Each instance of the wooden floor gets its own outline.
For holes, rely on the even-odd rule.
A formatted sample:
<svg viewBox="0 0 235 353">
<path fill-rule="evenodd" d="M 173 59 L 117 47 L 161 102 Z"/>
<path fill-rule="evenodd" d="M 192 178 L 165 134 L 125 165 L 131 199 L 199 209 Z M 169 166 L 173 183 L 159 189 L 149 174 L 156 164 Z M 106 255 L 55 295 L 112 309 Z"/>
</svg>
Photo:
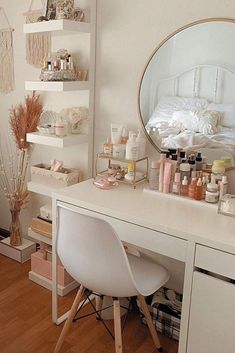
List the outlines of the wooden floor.
<svg viewBox="0 0 235 353">
<path fill-rule="evenodd" d="M 51 322 L 51 292 L 28 280 L 28 272 L 30 268 L 30 261 L 22 265 L 5 257 L 0 255 L 0 353 L 52 353 L 56 342 L 61 330 L 62 326 L 58 327 Z M 61 350 L 61 353 L 114 353 L 114 344 L 112 339 L 103 327 L 103 325 L 92 316 L 74 324 L 67 337 Z M 154 352 L 154 347 L 147 328 L 141 324 L 137 314 L 131 314 L 128 318 L 123 337 L 124 353 L 150 353 Z M 166 353 L 177 353 L 177 342 L 160 335 L 161 342 Z M 74 297 L 74 292 L 65 297 L 60 299 L 60 305 L 63 311 L 70 306 Z M 84 312 L 88 312 L 89 308 L 85 307 Z M 108 323 L 112 328 L 112 322 Z"/>
</svg>

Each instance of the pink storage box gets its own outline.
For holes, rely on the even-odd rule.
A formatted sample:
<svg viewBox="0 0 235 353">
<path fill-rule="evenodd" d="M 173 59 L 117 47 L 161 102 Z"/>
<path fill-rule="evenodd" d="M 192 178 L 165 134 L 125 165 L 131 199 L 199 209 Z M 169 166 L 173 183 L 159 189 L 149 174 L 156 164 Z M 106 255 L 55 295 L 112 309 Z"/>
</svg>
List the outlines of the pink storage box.
<svg viewBox="0 0 235 353">
<path fill-rule="evenodd" d="M 40 251 L 36 252 L 31 255 L 31 270 L 36 273 L 42 276 L 51 280 L 52 278 L 52 265 L 51 261 L 44 259 L 44 252 Z M 57 266 L 58 284 L 64 287 L 66 286 L 72 282 L 74 282 L 74 280 L 66 271 L 62 265 L 58 264 Z"/>
</svg>

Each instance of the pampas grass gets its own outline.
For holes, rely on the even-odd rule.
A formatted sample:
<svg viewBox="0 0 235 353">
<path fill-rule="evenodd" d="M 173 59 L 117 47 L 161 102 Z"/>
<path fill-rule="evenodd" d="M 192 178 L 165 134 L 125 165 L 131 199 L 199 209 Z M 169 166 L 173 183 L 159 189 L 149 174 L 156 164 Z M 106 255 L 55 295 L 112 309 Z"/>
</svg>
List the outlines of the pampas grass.
<svg viewBox="0 0 235 353">
<path fill-rule="evenodd" d="M 24 104 L 20 104 L 10 109 L 10 127 L 15 138 L 15 141 L 19 149 L 29 149 L 29 144 L 26 140 L 27 133 L 36 132 L 38 124 L 43 110 L 43 106 L 41 101 L 40 96 L 33 92 L 31 96 L 26 95 Z"/>
<path fill-rule="evenodd" d="M 13 152 L 10 146 L 10 142 L 0 147 L 0 186 L 9 204 L 10 211 L 12 216 L 12 222 L 10 228 L 10 244 L 13 246 L 18 246 L 22 244 L 22 236 L 20 227 L 19 216 L 20 210 L 27 205 L 28 199 L 28 193 L 26 183 L 26 176 L 29 163 L 30 153 L 30 144 L 27 142 L 26 137 L 27 133 L 34 132 L 36 131 L 43 109 L 42 103 L 39 96 L 34 91 L 31 96 L 26 96 L 24 103 L 11 108 L 10 111 L 10 128 L 16 144 Z"/>
</svg>

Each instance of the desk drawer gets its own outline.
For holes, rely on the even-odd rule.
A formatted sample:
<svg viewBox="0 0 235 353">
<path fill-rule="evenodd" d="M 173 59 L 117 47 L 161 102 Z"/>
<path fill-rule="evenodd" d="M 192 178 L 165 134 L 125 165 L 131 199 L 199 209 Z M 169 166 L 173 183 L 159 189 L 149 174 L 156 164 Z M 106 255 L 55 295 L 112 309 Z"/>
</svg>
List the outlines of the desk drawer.
<svg viewBox="0 0 235 353">
<path fill-rule="evenodd" d="M 99 213 L 93 211 L 68 204 L 61 202 L 57 203 L 76 212 L 77 212 L 105 220 L 112 226 L 118 235 L 121 240 L 139 247 L 164 255 L 172 258 L 178 260 L 185 262 L 186 261 L 187 241 L 156 231 L 121 220 Z"/>
<path fill-rule="evenodd" d="M 213 249 L 205 246 L 199 245 L 196 246 L 195 266 L 215 273 L 232 279 L 235 279 L 235 255 L 230 254 L 222 251 Z"/>
</svg>

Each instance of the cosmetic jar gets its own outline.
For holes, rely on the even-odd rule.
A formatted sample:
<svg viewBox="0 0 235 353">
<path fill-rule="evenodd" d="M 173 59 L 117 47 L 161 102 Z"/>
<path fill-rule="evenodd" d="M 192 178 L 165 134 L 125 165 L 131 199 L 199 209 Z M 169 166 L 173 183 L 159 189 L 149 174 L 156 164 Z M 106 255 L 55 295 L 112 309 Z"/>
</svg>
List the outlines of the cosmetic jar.
<svg viewBox="0 0 235 353">
<path fill-rule="evenodd" d="M 60 137 L 62 137 L 66 135 L 67 133 L 67 127 L 65 123 L 61 121 L 57 121 L 55 124 L 55 134 Z"/>
<path fill-rule="evenodd" d="M 121 168 L 119 164 L 111 164 L 109 168 L 108 169 L 108 175 L 113 175 L 114 177 L 117 173 L 121 172 Z"/>
<path fill-rule="evenodd" d="M 218 212 L 218 213 L 226 215 L 233 217 L 235 217 L 235 195 L 227 194 L 221 198 L 221 199 L 219 203 Z"/>
<path fill-rule="evenodd" d="M 123 159 L 125 158 L 125 145 L 121 144 L 114 144 L 113 147 L 113 157 Z"/>
<path fill-rule="evenodd" d="M 223 161 L 225 169 L 226 168 L 232 167 L 232 159 L 230 157 L 226 156 L 223 156 L 219 159 Z"/>
</svg>

